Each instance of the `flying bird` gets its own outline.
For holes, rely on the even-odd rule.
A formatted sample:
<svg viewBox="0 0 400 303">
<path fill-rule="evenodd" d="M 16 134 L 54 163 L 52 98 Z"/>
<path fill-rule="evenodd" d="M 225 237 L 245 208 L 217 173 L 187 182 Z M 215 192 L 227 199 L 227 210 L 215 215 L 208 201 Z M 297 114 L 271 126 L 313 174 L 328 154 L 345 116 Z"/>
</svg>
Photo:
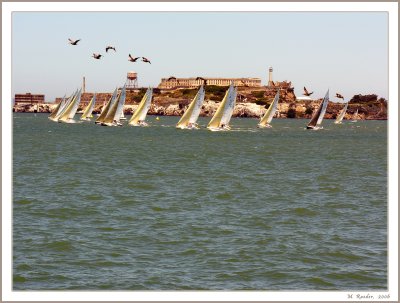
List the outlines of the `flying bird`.
<svg viewBox="0 0 400 303">
<path fill-rule="evenodd" d="M 109 52 L 107 51 L 111 49 L 115 51 L 116 51 L 115 47 L 111 46 L 107 46 L 106 48 L 106 52 Z"/>
<path fill-rule="evenodd" d="M 142 61 L 148 63 L 152 64 L 151 63 L 150 60 L 144 57 L 142 57 Z"/>
<path fill-rule="evenodd" d="M 309 93 L 306 88 L 305 86 L 304 89 L 304 94 L 302 95 L 309 96 L 312 94 L 313 94 L 313 92 Z"/>
<path fill-rule="evenodd" d="M 93 53 L 92 57 L 96 59 L 100 59 L 102 55 L 100 54 Z"/>
<path fill-rule="evenodd" d="M 77 45 L 78 43 L 81 39 L 79 39 L 75 40 L 75 41 L 69 38 L 70 39 L 68 39 L 70 44 L 73 45 Z"/>
<path fill-rule="evenodd" d="M 341 94 L 337 93 L 336 92 L 336 97 L 339 98 L 343 99 L 344 101 L 344 98 Z"/>
<path fill-rule="evenodd" d="M 128 61 L 135 62 L 141 57 L 137 57 L 133 58 L 130 53 L 129 56 Z"/>
</svg>

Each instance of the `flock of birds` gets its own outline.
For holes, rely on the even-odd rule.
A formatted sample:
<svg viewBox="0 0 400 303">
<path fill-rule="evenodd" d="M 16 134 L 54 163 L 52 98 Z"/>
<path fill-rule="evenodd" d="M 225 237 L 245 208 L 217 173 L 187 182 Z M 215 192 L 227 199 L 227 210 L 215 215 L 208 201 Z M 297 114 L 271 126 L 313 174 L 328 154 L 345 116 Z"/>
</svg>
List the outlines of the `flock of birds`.
<svg viewBox="0 0 400 303">
<path fill-rule="evenodd" d="M 150 60 L 145 57 L 135 57 L 134 59 L 130 53 L 128 56 L 128 61 L 132 62 L 136 62 L 138 59 L 142 58 L 142 60 L 143 62 L 151 64 Z M 81 39 L 73 40 L 70 37 L 69 40 L 69 44 L 76 46 Z M 102 55 L 98 53 L 93 53 L 92 57 L 95 59 L 101 59 Z M 116 52 L 116 48 L 113 46 L 107 46 L 105 49 L 108 54 L 109 49 L 110 50 L 114 50 L 112 51 Z"/>
<path fill-rule="evenodd" d="M 134 57 L 130 54 L 128 54 L 128 61 L 135 63 L 138 59 L 142 58 L 142 60 L 140 61 L 151 64 L 150 60 L 145 57 Z M 81 39 L 73 40 L 69 38 L 69 43 L 72 45 L 78 45 L 78 42 L 82 40 Z M 102 55 L 98 53 L 93 53 L 92 57 L 95 59 L 101 59 Z M 107 46 L 105 49 L 108 54 L 109 49 L 110 50 L 114 50 L 112 51 L 116 52 L 116 48 L 113 46 Z M 314 93 L 312 92 L 308 92 L 308 91 L 305 86 L 303 95 L 308 96 L 312 95 Z M 207 86 L 207 80 L 201 77 L 197 77 L 196 80 L 203 80 L 205 86 L 206 84 Z M 167 79 L 167 81 L 171 81 L 175 80 L 179 83 L 178 79 L 175 77 L 171 77 Z M 336 92 L 336 97 L 344 100 L 344 98 L 341 94 L 337 93 Z M 275 86 L 275 83 L 272 84 Z"/>
<path fill-rule="evenodd" d="M 314 93 L 312 92 L 307 92 L 309 91 L 305 88 L 307 87 L 302 88 L 304 89 L 304 91 L 303 95 L 308 96 L 309 96 Z M 341 99 L 344 100 L 344 98 L 341 94 L 337 93 L 336 92 L 336 97 Z"/>
</svg>

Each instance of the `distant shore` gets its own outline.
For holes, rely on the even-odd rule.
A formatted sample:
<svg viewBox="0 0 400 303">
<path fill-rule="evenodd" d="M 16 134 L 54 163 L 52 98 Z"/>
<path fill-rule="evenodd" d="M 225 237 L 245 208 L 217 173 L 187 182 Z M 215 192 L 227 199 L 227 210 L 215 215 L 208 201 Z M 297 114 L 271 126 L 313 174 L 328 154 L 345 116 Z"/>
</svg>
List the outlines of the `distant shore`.
<svg viewBox="0 0 400 303">
<path fill-rule="evenodd" d="M 321 101 L 297 101 L 289 103 L 283 102 L 279 104 L 275 118 L 311 118 L 313 112 Z M 387 108 L 381 104 L 349 104 L 346 114 L 344 119 L 351 119 L 354 113 L 358 108 L 359 120 L 387 120 Z M 233 117 L 239 117 L 260 118 L 265 112 L 268 107 L 267 105 L 260 105 L 253 103 L 237 103 L 233 113 Z M 167 105 L 152 104 L 148 113 L 149 115 L 170 116 L 182 116 L 187 107 L 177 103 L 171 103 Z M 220 102 L 210 100 L 206 100 L 203 105 L 200 116 L 207 117 L 211 117 L 215 112 Z M 330 102 L 325 115 L 325 119 L 335 119 L 343 107 L 343 104 Z M 29 104 L 22 105 L 13 105 L 13 112 L 24 113 L 33 113 L 37 112 L 37 105 Z M 56 104 L 45 103 L 39 105 L 39 113 L 50 113 L 55 109 Z M 137 104 L 124 106 L 124 115 L 130 115 L 137 109 Z M 101 113 L 102 106 L 96 106 L 93 113 Z M 84 109 L 79 108 L 78 113 Z"/>
</svg>

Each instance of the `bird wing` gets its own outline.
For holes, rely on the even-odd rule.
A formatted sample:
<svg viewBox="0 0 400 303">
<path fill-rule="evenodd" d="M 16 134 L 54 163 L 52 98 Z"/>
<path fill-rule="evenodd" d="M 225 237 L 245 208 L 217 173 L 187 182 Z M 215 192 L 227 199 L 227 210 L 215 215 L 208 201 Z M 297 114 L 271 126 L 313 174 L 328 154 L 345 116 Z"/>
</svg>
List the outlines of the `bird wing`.
<svg viewBox="0 0 400 303">
<path fill-rule="evenodd" d="M 304 87 L 304 91 L 307 95 L 308 93 L 308 92 L 306 88 L 307 87 Z"/>
</svg>

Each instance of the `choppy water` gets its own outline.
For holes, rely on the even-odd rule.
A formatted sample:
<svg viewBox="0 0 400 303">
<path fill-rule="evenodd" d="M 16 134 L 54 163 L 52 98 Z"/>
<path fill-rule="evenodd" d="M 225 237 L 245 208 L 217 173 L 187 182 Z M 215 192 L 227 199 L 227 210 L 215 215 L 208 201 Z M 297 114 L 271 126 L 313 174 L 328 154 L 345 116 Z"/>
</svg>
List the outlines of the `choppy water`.
<svg viewBox="0 0 400 303">
<path fill-rule="evenodd" d="M 13 290 L 63 290 L 67 289 L 96 290 L 317 290 L 387 289 L 387 121 L 362 121 L 335 126 L 332 121 L 323 121 L 325 129 L 320 131 L 305 131 L 306 120 L 273 120 L 273 129 L 256 129 L 257 119 L 232 119 L 233 132 L 190 131 L 178 130 L 173 127 L 180 117 L 148 118 L 153 127 L 101 127 L 92 123 L 62 124 L 51 122 L 45 114 L 13 114 Z M 206 125 L 210 118 L 200 118 L 200 125 Z"/>
</svg>

